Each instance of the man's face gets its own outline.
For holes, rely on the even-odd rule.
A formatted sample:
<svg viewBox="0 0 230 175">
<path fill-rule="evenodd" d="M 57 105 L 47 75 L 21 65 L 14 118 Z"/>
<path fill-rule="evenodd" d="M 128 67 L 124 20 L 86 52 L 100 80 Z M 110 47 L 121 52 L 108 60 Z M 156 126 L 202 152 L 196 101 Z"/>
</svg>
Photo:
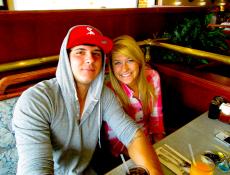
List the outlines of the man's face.
<svg viewBox="0 0 230 175">
<path fill-rule="evenodd" d="M 70 63 L 73 74 L 78 87 L 79 86 L 82 85 L 88 87 L 92 81 L 96 78 L 100 71 L 102 66 L 102 52 L 100 48 L 96 46 L 80 45 L 79 45 L 72 48 L 69 55 L 70 59 Z"/>
</svg>

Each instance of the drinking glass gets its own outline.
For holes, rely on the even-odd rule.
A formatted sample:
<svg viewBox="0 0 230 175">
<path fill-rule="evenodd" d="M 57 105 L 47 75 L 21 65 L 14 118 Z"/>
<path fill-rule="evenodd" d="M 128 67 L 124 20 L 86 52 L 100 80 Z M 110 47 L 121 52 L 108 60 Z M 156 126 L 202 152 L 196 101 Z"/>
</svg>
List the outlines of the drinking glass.
<svg viewBox="0 0 230 175">
<path fill-rule="evenodd" d="M 131 166 L 133 167 L 129 167 L 129 174 L 128 173 L 127 171 L 126 174 L 126 175 L 149 175 L 148 171 L 144 168 L 140 166 Z"/>
<path fill-rule="evenodd" d="M 190 175 L 213 175 L 215 167 L 215 164 L 210 158 L 203 155 L 198 155 L 196 156 L 195 157 L 195 163 L 192 163 L 190 171 Z"/>
</svg>

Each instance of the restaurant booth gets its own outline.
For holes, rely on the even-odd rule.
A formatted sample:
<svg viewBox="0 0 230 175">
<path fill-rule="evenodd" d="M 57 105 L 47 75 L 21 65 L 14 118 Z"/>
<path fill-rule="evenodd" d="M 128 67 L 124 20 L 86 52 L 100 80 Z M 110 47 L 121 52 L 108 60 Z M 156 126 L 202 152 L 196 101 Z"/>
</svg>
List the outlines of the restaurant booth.
<svg viewBox="0 0 230 175">
<path fill-rule="evenodd" d="M 149 39 L 153 39 L 158 35 L 163 33 L 165 29 L 185 18 L 191 16 L 205 16 L 208 12 L 207 7 L 191 7 L 185 6 L 181 7 L 159 6 L 160 7 L 131 9 L 102 9 L 80 10 L 63 10 L 41 11 L 0 11 L 0 101 L 0 107 L 4 105 L 4 109 L 8 112 L 0 111 L 1 117 L 7 113 L 8 122 L 12 116 L 13 106 L 17 99 L 24 90 L 35 83 L 41 80 L 54 77 L 58 58 L 59 51 L 63 38 L 70 27 L 81 24 L 88 24 L 98 28 L 107 36 L 114 38 L 120 35 L 126 34 L 132 36 L 138 41 L 143 41 Z M 206 72 L 187 68 L 176 65 L 155 63 L 153 56 L 150 60 L 150 65 L 158 70 L 161 78 L 163 99 L 163 104 L 165 127 L 168 134 L 173 132 L 199 115 L 208 110 L 210 102 L 214 96 L 223 96 L 230 100 L 230 78 L 210 72 Z M 6 149 L 15 149 L 15 142 L 10 143 L 6 143 Z M 146 45 L 141 45 L 144 49 Z M 8 126 L 3 129 L 6 131 Z M 151 46 L 155 48 L 160 46 Z"/>
</svg>

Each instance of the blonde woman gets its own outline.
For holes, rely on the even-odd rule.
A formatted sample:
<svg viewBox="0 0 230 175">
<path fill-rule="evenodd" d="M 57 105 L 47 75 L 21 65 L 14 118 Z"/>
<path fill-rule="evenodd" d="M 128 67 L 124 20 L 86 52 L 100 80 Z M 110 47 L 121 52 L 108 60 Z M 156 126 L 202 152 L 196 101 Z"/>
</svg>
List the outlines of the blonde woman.
<svg viewBox="0 0 230 175">
<path fill-rule="evenodd" d="M 109 81 L 105 83 L 114 91 L 118 98 L 123 108 L 127 114 L 132 117 L 150 140 L 152 144 L 162 139 L 164 136 L 163 115 L 162 110 L 162 99 L 161 94 L 160 79 L 159 75 L 156 71 L 145 65 L 144 55 L 141 49 L 133 38 L 126 35 L 124 35 L 114 39 L 114 46 L 111 53 L 111 57 L 109 60 Z M 126 154 L 127 152 L 125 147 L 115 136 L 109 125 L 105 122 L 104 127 L 106 135 L 106 139 L 109 140 L 109 148 L 113 156 L 117 157 L 120 153 Z"/>
</svg>

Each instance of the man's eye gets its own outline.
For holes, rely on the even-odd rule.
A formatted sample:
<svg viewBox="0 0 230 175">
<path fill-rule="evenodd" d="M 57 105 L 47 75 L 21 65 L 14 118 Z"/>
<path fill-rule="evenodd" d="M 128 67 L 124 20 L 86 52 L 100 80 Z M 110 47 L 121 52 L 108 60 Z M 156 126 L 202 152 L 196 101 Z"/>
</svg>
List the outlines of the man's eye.
<svg viewBox="0 0 230 175">
<path fill-rule="evenodd" d="M 97 57 L 101 57 L 103 55 L 99 52 L 96 52 L 92 54 Z"/>
<path fill-rule="evenodd" d="M 76 51 L 75 54 L 78 55 L 84 55 L 86 53 L 83 51 Z"/>
<path fill-rule="evenodd" d="M 74 50 L 73 49 L 72 54 L 80 56 L 80 55 L 84 55 L 86 53 L 84 51 L 80 50 Z"/>
</svg>

